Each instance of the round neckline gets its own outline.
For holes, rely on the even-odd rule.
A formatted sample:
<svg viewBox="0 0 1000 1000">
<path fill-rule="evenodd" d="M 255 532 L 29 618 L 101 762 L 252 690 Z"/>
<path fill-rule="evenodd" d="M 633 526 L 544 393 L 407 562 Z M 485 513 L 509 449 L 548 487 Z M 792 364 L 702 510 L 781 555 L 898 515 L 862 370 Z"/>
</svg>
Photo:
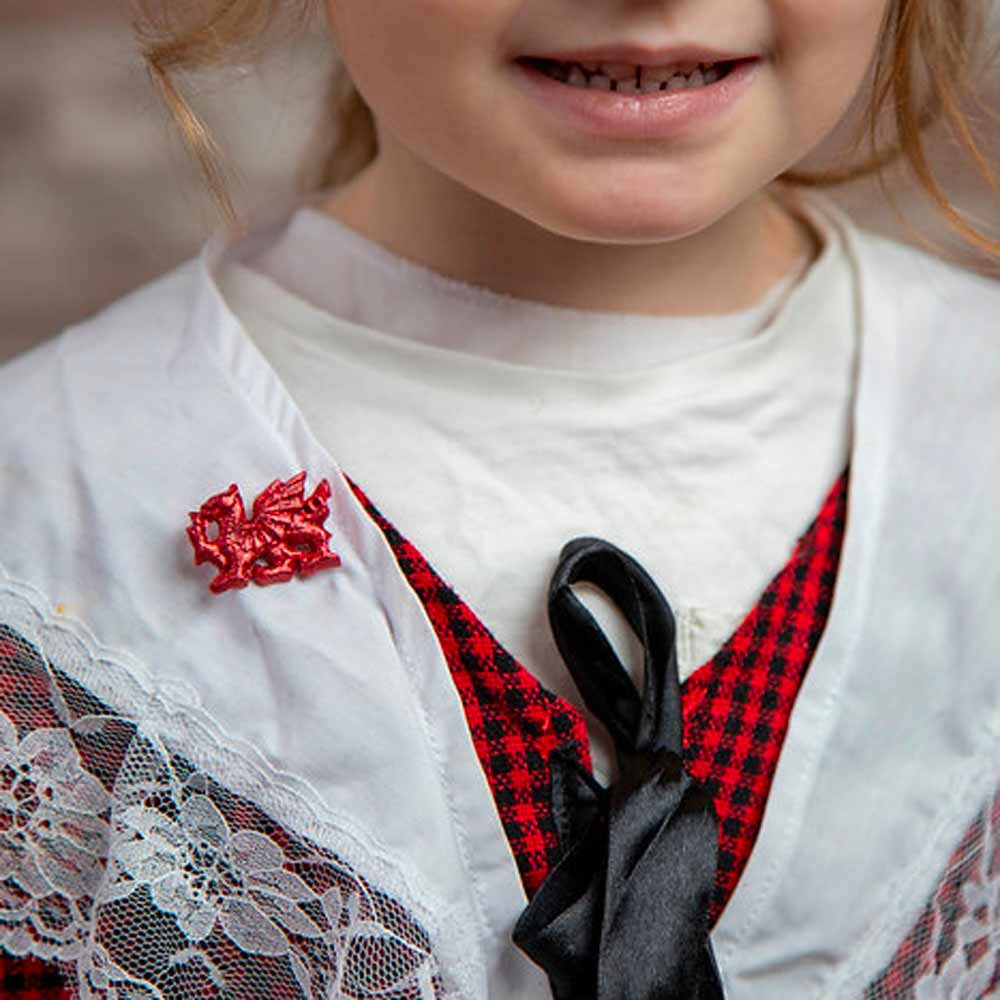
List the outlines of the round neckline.
<svg viewBox="0 0 1000 1000">
<path fill-rule="evenodd" d="M 303 239 L 309 246 L 321 245 L 333 238 L 359 259 L 395 279 L 425 285 L 445 297 L 487 309 L 513 311 L 518 320 L 551 320 L 592 324 L 597 322 L 638 324 L 645 320 L 651 325 L 663 321 L 695 322 L 744 317 L 769 310 L 790 286 L 797 283 L 811 263 L 807 254 L 803 254 L 751 305 L 741 309 L 700 314 L 688 313 L 661 316 L 653 314 L 581 309 L 521 297 L 456 279 L 395 253 L 319 208 L 317 198 L 300 205 L 288 221 L 289 239 Z M 826 247 L 826 233 L 820 232 L 821 256 Z M 794 211 L 795 204 L 786 202 L 786 207 Z"/>
<path fill-rule="evenodd" d="M 807 365 L 827 333 L 816 320 L 815 293 L 840 276 L 844 252 L 843 222 L 822 198 L 801 199 L 797 207 L 823 237 L 823 248 L 799 282 L 787 290 L 781 305 L 759 333 L 700 353 L 635 370 L 608 371 L 542 367 L 461 352 L 392 334 L 327 313 L 288 291 L 272 279 L 251 269 L 242 261 L 269 245 L 289 222 L 287 212 L 277 224 L 221 246 L 213 271 L 222 298 L 247 301 L 262 318 L 278 325 L 303 350 L 316 352 L 317 362 L 325 357 L 339 364 L 375 367 L 389 376 L 426 385 L 429 391 L 443 389 L 488 395 L 494 404 L 537 409 L 587 404 L 601 420 L 614 419 L 614 411 L 628 401 L 672 400 L 709 391 L 720 391 L 733 377 L 763 383 L 778 356 L 796 356 Z M 294 329 L 288 325 L 287 312 L 291 305 L 296 317 Z"/>
<path fill-rule="evenodd" d="M 752 306 L 739 311 L 701 315 L 658 316 L 634 313 L 590 312 L 497 295 L 487 290 L 457 283 L 395 257 L 325 214 L 301 206 L 269 247 L 231 263 L 232 268 L 244 267 L 280 286 L 287 294 L 248 293 L 258 309 L 288 328 L 315 327 L 314 315 L 300 322 L 306 306 L 397 338 L 461 354 L 547 371 L 628 372 L 671 363 L 756 336 L 770 323 L 813 260 L 805 253 Z M 277 297 L 282 304 L 277 311 L 262 302 Z"/>
</svg>

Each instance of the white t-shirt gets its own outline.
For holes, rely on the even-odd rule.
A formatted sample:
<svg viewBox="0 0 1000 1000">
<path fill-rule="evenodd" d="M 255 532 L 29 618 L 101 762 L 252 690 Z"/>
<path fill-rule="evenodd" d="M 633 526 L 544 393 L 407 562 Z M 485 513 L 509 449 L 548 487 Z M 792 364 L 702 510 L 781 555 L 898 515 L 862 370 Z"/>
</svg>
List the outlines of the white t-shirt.
<svg viewBox="0 0 1000 1000">
<path fill-rule="evenodd" d="M 553 691 L 582 705 L 547 622 L 547 589 L 563 544 L 579 534 L 603 537 L 637 557 L 663 590 L 677 617 L 679 673 L 682 681 L 719 650 L 785 564 L 848 460 L 856 346 L 856 305 L 851 265 L 825 199 L 810 194 L 802 208 L 823 242 L 820 257 L 802 274 L 804 260 L 749 311 L 717 316 L 663 317 L 580 311 L 513 298 L 459 282 L 404 260 L 307 203 L 243 260 L 237 244 L 219 273 L 222 293 L 300 407 L 315 434 L 387 518 L 418 548 L 509 651 Z M 600 591 L 580 584 L 580 593 L 634 674 L 640 668 L 640 650 L 623 619 Z M 588 712 L 596 774 L 606 780 L 613 771 L 610 740 Z"/>
</svg>

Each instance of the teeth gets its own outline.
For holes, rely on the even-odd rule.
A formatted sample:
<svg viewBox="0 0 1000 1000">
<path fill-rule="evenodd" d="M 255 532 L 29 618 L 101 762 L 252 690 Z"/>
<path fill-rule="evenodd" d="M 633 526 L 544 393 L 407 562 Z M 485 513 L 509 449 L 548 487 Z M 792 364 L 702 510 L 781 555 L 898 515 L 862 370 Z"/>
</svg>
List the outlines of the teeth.
<svg viewBox="0 0 1000 1000">
<path fill-rule="evenodd" d="M 604 63 L 600 67 L 606 75 L 613 79 L 620 81 L 625 81 L 630 79 L 634 82 L 637 72 L 637 68 L 634 64 Z"/>
<path fill-rule="evenodd" d="M 671 77 L 680 72 L 680 67 L 646 67 L 642 69 L 642 78 L 644 82 L 648 80 L 659 82 L 667 82 Z"/>
<path fill-rule="evenodd" d="M 565 65 L 551 65 L 546 72 L 567 85 L 592 89 L 615 90 L 620 93 L 648 93 L 656 91 L 666 91 L 671 92 L 715 83 L 723 75 L 715 64 L 688 65 L 669 67 L 639 67 L 627 64 L 611 63 L 584 63 Z"/>
</svg>

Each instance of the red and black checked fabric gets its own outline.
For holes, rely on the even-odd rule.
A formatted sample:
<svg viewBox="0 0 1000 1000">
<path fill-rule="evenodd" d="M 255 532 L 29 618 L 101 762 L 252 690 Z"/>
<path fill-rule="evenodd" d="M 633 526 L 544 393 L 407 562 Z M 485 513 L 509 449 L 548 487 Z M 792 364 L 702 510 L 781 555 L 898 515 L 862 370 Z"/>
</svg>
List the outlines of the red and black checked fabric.
<svg viewBox="0 0 1000 1000">
<path fill-rule="evenodd" d="M 828 493 L 819 515 L 797 543 L 788 563 L 773 579 L 755 607 L 715 657 L 692 674 L 682 686 L 685 759 L 692 775 L 704 783 L 714 798 L 719 821 L 718 869 L 710 910 L 713 926 L 738 881 L 754 844 L 795 698 L 828 617 L 844 533 L 849 469 L 845 471 Z M 406 577 L 423 604 L 434 627 L 464 707 L 477 754 L 489 783 L 529 899 L 559 857 L 559 844 L 551 813 L 551 753 L 564 745 L 587 767 L 591 767 L 584 719 L 577 707 L 549 692 L 499 644 L 486 627 L 349 477 L 345 477 L 361 503 L 384 533 Z"/>
<path fill-rule="evenodd" d="M 826 623 L 832 599 L 844 534 L 849 473 L 845 472 L 829 493 L 816 520 L 799 540 L 788 563 L 772 580 L 755 606 L 716 655 L 689 677 L 682 687 L 685 759 L 689 771 L 712 794 L 719 821 L 719 845 L 716 876 L 709 918 L 713 927 L 736 885 L 753 848 L 795 700 Z"/>
<path fill-rule="evenodd" d="M 404 574 L 422 602 L 436 632 L 462 703 L 479 760 L 488 780 L 527 893 L 536 891 L 558 858 L 559 842 L 551 810 L 550 756 L 560 747 L 590 771 L 590 753 L 584 718 L 577 707 L 549 692 L 496 641 L 480 620 L 430 566 L 424 557 L 382 516 L 358 486 L 345 476 L 356 496 L 387 537 Z"/>
<path fill-rule="evenodd" d="M 16 1000 L 69 1000 L 72 994 L 58 967 L 32 957 L 16 957 L 0 952 L 0 997 Z"/>
</svg>

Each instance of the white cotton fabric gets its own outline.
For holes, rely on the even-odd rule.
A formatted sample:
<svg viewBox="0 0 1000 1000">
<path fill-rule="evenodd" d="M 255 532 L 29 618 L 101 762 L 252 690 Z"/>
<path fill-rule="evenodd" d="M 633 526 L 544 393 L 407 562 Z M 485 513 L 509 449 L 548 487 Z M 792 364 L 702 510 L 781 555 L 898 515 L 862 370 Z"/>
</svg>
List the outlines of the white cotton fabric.
<svg viewBox="0 0 1000 1000">
<path fill-rule="evenodd" d="M 0 561 L 16 594 L 27 586 L 51 615 L 81 620 L 118 665 L 135 670 L 167 717 L 211 719 L 211 726 L 177 726 L 196 744 L 206 728 L 226 748 L 217 778 L 254 792 L 246 760 L 260 758 L 273 786 L 293 788 L 330 825 L 342 816 L 410 886 L 417 886 L 444 932 L 434 951 L 464 994 L 477 1000 L 546 1000 L 546 979 L 509 941 L 525 896 L 436 637 L 383 537 L 342 481 L 348 463 L 325 449 L 295 401 L 227 304 L 217 285 L 227 240 L 220 233 L 193 259 L 0 370 Z M 1000 486 L 1000 330 L 998 285 L 866 232 L 830 211 L 844 242 L 858 321 L 858 367 L 851 419 L 846 535 L 829 619 L 796 702 L 752 855 L 711 936 L 728 1000 L 857 997 L 893 955 L 934 891 L 963 830 L 1000 787 L 1000 529 L 995 508 Z M 185 531 L 188 511 L 235 481 L 248 501 L 272 479 L 302 470 L 332 484 L 330 525 L 343 567 L 303 580 L 216 596 L 208 592 L 211 567 L 194 567 Z M 296 826 L 295 808 L 275 806 L 276 822 Z M 701 356 L 709 369 L 728 348 Z M 115 708 L 117 686 L 102 693 Z M 420 526 L 404 526 L 419 545 Z M 259 799 L 280 801 L 262 786 Z M 648 544 L 632 550 L 644 562 Z"/>
<path fill-rule="evenodd" d="M 436 636 L 378 527 L 365 515 L 333 459 L 315 441 L 282 386 L 221 301 L 207 267 L 219 245 L 209 243 L 202 256 L 2 369 L 0 398 L 4 479 L 0 502 L 4 546 L 0 568 L 91 633 L 120 660 L 139 660 L 153 677 L 152 695 L 182 717 L 190 690 L 197 706 L 233 744 L 262 755 L 281 779 L 321 805 L 320 823 L 364 832 L 375 854 L 410 886 L 425 887 L 426 907 L 449 932 L 433 944 L 446 973 L 465 996 L 545 997 L 545 976 L 509 944 L 511 914 L 525 906 L 524 894 Z M 212 568 L 195 566 L 186 533 L 188 512 L 235 481 L 248 503 L 269 481 L 307 469 L 309 488 L 324 477 L 331 483 L 330 518 L 343 566 L 305 581 L 214 596 L 208 589 Z M 247 783 L 248 763 L 236 752 L 215 779 L 227 786 Z M 274 817 L 280 825 L 299 830 L 307 817 L 288 809 Z M 203 756 L 198 747 L 179 745 L 180 754 Z"/>
<path fill-rule="evenodd" d="M 826 200 L 814 197 L 798 208 L 823 245 L 820 256 L 802 277 L 802 260 L 755 307 L 735 314 L 697 317 L 656 317 L 566 309 L 506 296 L 452 280 L 403 260 L 308 204 L 245 247 L 233 249 L 220 271 L 220 291 L 299 405 L 316 435 L 382 511 L 472 607 L 503 645 L 551 689 L 584 708 L 591 731 L 595 770 L 603 780 L 614 774 L 613 748 L 607 733 L 586 710 L 552 637 L 546 610 L 547 588 L 563 545 L 577 535 L 598 535 L 637 555 L 669 599 L 678 622 L 678 661 L 682 681 L 720 649 L 787 561 L 847 462 L 855 365 L 857 317 L 847 252 Z M 626 622 L 598 590 L 579 588 L 636 674 L 641 660 Z"/>
<path fill-rule="evenodd" d="M 331 315 L 328 320 L 343 319 L 386 335 L 445 350 L 526 367 L 603 373 L 636 371 L 702 353 L 756 335 L 777 312 L 789 287 L 797 281 L 808 262 L 803 257 L 755 304 L 742 311 L 719 315 L 660 317 L 567 308 L 524 299 L 458 281 L 399 256 L 322 211 L 312 198 L 276 227 L 272 243 L 260 245 L 235 264 L 269 277 L 287 293 L 270 312 L 293 323 L 302 321 L 307 335 L 318 336 L 316 313 L 301 309 L 305 303 Z M 517 369 L 503 373 L 516 383 Z"/>
</svg>

